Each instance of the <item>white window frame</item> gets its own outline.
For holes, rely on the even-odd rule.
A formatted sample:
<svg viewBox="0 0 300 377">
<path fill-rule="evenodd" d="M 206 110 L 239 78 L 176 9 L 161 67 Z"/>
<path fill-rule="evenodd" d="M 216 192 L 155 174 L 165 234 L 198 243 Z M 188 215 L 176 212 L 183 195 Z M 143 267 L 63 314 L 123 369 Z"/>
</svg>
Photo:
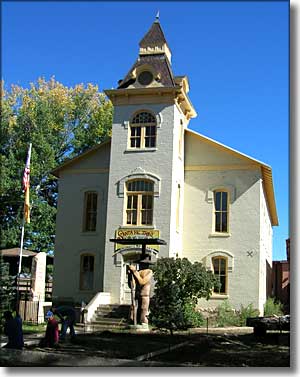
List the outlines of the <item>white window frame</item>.
<svg viewBox="0 0 300 377">
<path fill-rule="evenodd" d="M 97 231 L 98 215 L 98 209 L 99 195 L 97 191 L 93 190 L 89 190 L 84 192 L 84 199 L 83 218 L 83 222 L 82 229 L 84 233 L 93 233 Z M 88 199 L 88 195 L 90 195 L 91 194 L 95 194 L 96 196 L 96 204 L 95 208 L 91 213 L 95 215 L 95 229 L 92 230 L 88 229 L 87 222 L 87 218 L 92 214 L 88 213 L 87 203 Z"/>
<path fill-rule="evenodd" d="M 127 189 L 127 185 L 134 182 L 141 181 L 147 182 L 151 183 L 154 188 L 154 182 L 148 179 L 134 179 L 126 182 L 125 187 L 125 191 L 126 193 L 125 198 L 126 198 L 124 202 L 125 202 L 124 214 L 123 218 L 124 218 L 123 224 L 127 227 L 152 227 L 154 222 L 154 191 L 128 191 Z M 151 196 L 152 198 L 152 220 L 150 224 L 142 224 L 142 214 L 143 210 L 142 205 L 143 196 Z M 128 208 L 128 202 L 129 196 L 135 196 L 137 197 L 136 220 L 136 224 L 128 223 L 127 222 L 128 217 L 127 217 L 129 209 Z"/>
<path fill-rule="evenodd" d="M 230 220 L 230 193 L 228 189 L 224 188 L 217 188 L 213 190 L 213 234 L 227 235 L 230 234 L 230 228 L 229 230 Z M 225 192 L 227 195 L 227 209 L 226 211 L 218 210 L 219 211 L 216 210 L 215 201 L 215 194 L 219 192 Z M 217 212 L 221 213 L 226 212 L 227 216 L 227 227 L 226 231 L 218 230 L 216 230 L 216 214 Z"/>
<path fill-rule="evenodd" d="M 157 130 L 158 124 L 157 120 L 155 116 L 151 111 L 147 110 L 139 110 L 139 111 L 135 113 L 132 117 L 130 123 L 129 121 L 128 134 L 128 149 L 130 150 L 134 150 L 153 149 L 157 147 Z M 155 127 L 155 132 L 154 136 L 155 144 L 154 146 L 146 146 L 146 140 L 148 136 L 146 134 L 146 128 L 149 127 Z M 155 121 L 151 122 L 132 123 L 135 117 L 142 113 L 147 113 L 151 115 L 154 119 L 154 120 Z M 131 135 L 131 132 L 133 128 L 139 128 L 140 130 L 140 146 L 136 147 L 137 146 L 131 146 L 131 142 L 132 138 L 138 139 L 137 138 L 137 137 Z"/>
<path fill-rule="evenodd" d="M 80 271 L 79 286 L 79 290 L 82 291 L 91 291 L 94 289 L 95 279 L 95 254 L 89 252 L 85 252 L 81 254 L 80 255 Z M 84 257 L 92 257 L 93 259 L 92 282 L 91 287 L 86 287 L 88 288 L 83 287 L 83 276 L 84 272 L 83 269 L 83 265 Z"/>
<path fill-rule="evenodd" d="M 211 258 L 212 268 L 213 274 L 216 275 L 215 272 L 213 263 L 215 259 L 221 260 L 221 259 L 225 261 L 225 292 L 216 292 L 213 290 L 212 298 L 214 296 L 228 296 L 228 258 L 222 255 L 216 255 Z M 218 274 L 218 276 L 221 276 L 221 274 Z"/>
</svg>

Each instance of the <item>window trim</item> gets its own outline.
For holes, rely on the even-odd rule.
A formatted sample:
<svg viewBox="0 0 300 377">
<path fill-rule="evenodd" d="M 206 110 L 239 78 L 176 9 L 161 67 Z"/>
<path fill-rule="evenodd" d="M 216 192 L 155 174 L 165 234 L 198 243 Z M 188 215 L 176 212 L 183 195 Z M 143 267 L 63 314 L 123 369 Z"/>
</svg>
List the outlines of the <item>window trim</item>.
<svg viewBox="0 0 300 377">
<path fill-rule="evenodd" d="M 215 292 L 213 289 L 212 296 L 213 297 L 224 297 L 224 296 L 228 297 L 228 258 L 222 255 L 216 255 L 211 258 L 212 271 L 215 276 L 214 265 L 214 260 L 218 259 L 219 260 L 225 260 L 225 292 Z M 218 276 L 221 276 L 221 274 L 218 274 Z"/>
<path fill-rule="evenodd" d="M 154 221 L 154 211 L 155 183 L 151 179 L 145 178 L 133 178 L 135 179 L 130 179 L 125 182 L 125 189 L 124 187 L 125 195 L 124 206 L 123 221 L 124 226 L 129 227 L 153 227 Z M 143 195 L 147 195 L 152 197 L 152 220 L 151 224 L 142 224 L 142 201 Z M 133 224 L 127 223 L 128 203 L 128 199 L 129 195 L 136 196 L 137 196 L 137 205 L 136 214 L 137 212 L 136 219 L 136 224 Z M 136 182 L 136 181 L 140 181 L 149 182 L 153 185 L 153 191 L 129 191 L 127 190 L 127 186 L 129 183 Z"/>
<path fill-rule="evenodd" d="M 85 252 L 81 254 L 80 255 L 80 261 L 79 280 L 79 290 L 84 292 L 93 291 L 95 286 L 95 265 L 96 257 L 94 253 L 89 252 Z M 83 279 L 83 265 L 84 257 L 93 257 L 93 277 L 92 284 L 91 288 L 84 288 L 82 287 Z"/>
<path fill-rule="evenodd" d="M 156 115 L 151 111 L 149 110 L 142 109 L 137 111 L 136 111 L 132 116 L 129 122 L 128 129 L 128 134 L 127 149 L 131 151 L 141 151 L 145 150 L 146 151 L 150 150 L 155 151 L 157 147 L 157 133 L 158 123 Z M 136 123 L 132 123 L 133 119 L 140 113 L 148 113 L 153 117 L 155 121 L 154 122 Z M 155 126 L 155 136 L 154 134 L 155 140 L 155 145 L 153 146 L 146 146 L 146 128 L 148 127 L 152 127 Z M 131 146 L 131 142 L 132 138 L 131 132 L 132 128 L 137 128 L 139 127 L 140 129 L 140 135 L 139 139 L 140 141 L 140 145 L 139 147 Z"/>
<path fill-rule="evenodd" d="M 97 233 L 98 217 L 98 208 L 99 198 L 99 194 L 97 190 L 91 190 L 93 189 L 84 191 L 83 202 L 83 212 L 82 233 L 87 234 L 94 234 L 96 231 Z M 87 227 L 87 205 L 88 195 L 91 194 L 96 194 L 96 204 L 95 209 L 94 211 L 96 220 L 95 221 L 95 229 L 93 230 L 88 230 Z"/>
<path fill-rule="evenodd" d="M 217 236 L 226 237 L 230 235 L 230 231 L 229 227 L 230 223 L 230 192 L 228 189 L 219 187 L 221 188 L 215 188 L 213 191 L 213 209 L 212 234 L 210 235 Z M 220 231 L 216 230 L 216 212 L 220 212 L 221 213 L 226 211 L 216 211 L 215 204 L 215 194 L 218 192 L 223 192 L 227 193 L 227 212 L 226 210 L 227 216 L 227 230 L 225 231 Z"/>
</svg>

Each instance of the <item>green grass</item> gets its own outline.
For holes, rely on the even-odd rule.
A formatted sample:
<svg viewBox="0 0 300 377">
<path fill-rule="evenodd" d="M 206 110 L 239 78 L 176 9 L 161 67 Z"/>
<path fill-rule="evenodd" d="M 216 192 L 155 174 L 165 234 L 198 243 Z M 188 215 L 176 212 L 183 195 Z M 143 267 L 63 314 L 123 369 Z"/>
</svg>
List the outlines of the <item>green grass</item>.
<svg viewBox="0 0 300 377">
<path fill-rule="evenodd" d="M 36 324 L 26 323 L 27 322 L 23 323 L 23 333 L 26 334 L 37 333 L 41 333 L 45 332 L 46 328 L 46 325 L 44 324 Z"/>
</svg>

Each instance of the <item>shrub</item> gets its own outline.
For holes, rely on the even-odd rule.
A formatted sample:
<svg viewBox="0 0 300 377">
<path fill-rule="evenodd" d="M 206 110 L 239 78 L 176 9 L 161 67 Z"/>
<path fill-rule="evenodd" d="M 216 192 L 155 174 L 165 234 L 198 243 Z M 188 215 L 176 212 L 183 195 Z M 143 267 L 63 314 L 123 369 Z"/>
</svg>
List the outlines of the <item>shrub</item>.
<svg viewBox="0 0 300 377">
<path fill-rule="evenodd" d="M 271 316 L 275 315 L 279 316 L 283 315 L 283 304 L 277 301 L 273 298 L 269 297 L 265 303 L 264 306 L 264 316 Z"/>
<path fill-rule="evenodd" d="M 192 326 L 197 326 L 201 321 L 201 313 L 198 314 L 195 309 L 198 299 L 202 297 L 209 298 L 213 288 L 217 283 L 217 281 L 212 273 L 207 271 L 199 262 L 192 263 L 186 258 L 181 259 L 167 258 L 160 258 L 153 268 L 155 283 L 154 295 L 151 301 L 149 319 L 151 324 L 159 328 L 167 329 L 173 334 L 173 330 L 186 329 Z"/>
<path fill-rule="evenodd" d="M 239 313 L 239 322 L 240 326 L 246 326 L 246 319 L 249 317 L 255 317 L 259 316 L 259 310 L 254 308 L 252 303 L 245 307 L 242 304 Z"/>
<path fill-rule="evenodd" d="M 199 327 L 203 326 L 204 322 L 204 318 L 202 314 L 198 311 L 195 308 L 193 304 L 186 304 L 184 308 L 184 317 L 185 317 L 188 324 L 188 327 Z"/>
<path fill-rule="evenodd" d="M 239 317 L 238 315 L 233 308 L 232 308 L 227 299 L 226 298 L 217 308 L 217 313 L 216 322 L 218 327 L 235 326 L 239 326 L 240 320 L 239 322 Z"/>
</svg>

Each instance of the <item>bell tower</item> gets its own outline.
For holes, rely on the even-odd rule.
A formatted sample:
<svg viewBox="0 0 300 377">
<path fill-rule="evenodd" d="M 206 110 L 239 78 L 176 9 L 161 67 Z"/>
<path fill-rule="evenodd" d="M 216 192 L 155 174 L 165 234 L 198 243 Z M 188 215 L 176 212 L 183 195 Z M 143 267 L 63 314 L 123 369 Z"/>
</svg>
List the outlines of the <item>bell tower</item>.
<svg viewBox="0 0 300 377">
<path fill-rule="evenodd" d="M 184 171 L 184 130 L 188 125 L 190 118 L 195 117 L 196 113 L 188 97 L 189 86 L 187 76 L 174 76 L 171 65 L 171 52 L 157 17 L 139 44 L 139 54 L 135 62 L 123 79 L 119 80 L 117 89 L 104 90 L 114 105 L 114 116 L 112 130 L 107 216 L 104 267 L 104 291 L 111 293 L 111 303 L 126 303 L 126 289 L 124 279 L 124 262 L 138 251 L 132 248 L 116 254 L 115 245 L 109 241 L 110 238 L 127 237 L 143 237 L 161 238 L 167 242 L 167 246 L 160 246 L 158 257 L 181 257 L 182 249 Z"/>
</svg>

